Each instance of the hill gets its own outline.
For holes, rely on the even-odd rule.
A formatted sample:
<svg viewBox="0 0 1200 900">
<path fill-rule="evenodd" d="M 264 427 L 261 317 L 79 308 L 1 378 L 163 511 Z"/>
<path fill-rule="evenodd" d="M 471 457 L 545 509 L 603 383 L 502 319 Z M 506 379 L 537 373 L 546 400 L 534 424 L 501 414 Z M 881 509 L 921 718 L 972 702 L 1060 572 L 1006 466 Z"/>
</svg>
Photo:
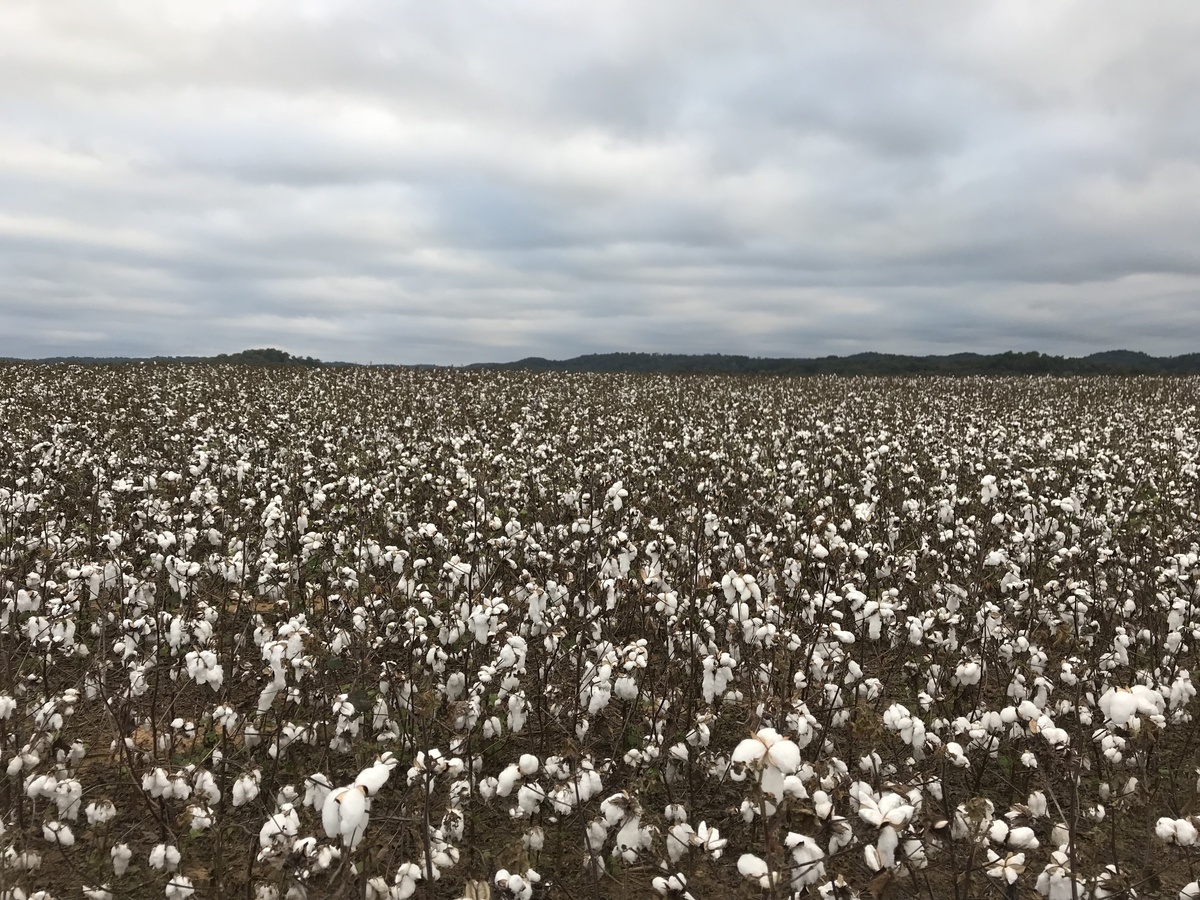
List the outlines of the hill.
<svg viewBox="0 0 1200 900">
<path fill-rule="evenodd" d="M 614 353 L 585 355 L 563 360 L 531 357 L 508 363 L 479 363 L 470 368 L 510 370 L 577 372 L 671 373 L 805 375 L 828 374 L 851 375 L 985 375 L 1042 374 L 1065 375 L 1118 374 L 1200 374 L 1200 353 L 1173 357 L 1153 357 L 1141 352 L 1115 350 L 1074 358 L 1035 353 L 1008 352 L 990 355 L 963 353 L 941 356 L 910 356 L 869 352 L 840 357 L 834 356 L 811 358 L 772 358 L 714 354 L 693 355 L 646 353 Z"/>
</svg>

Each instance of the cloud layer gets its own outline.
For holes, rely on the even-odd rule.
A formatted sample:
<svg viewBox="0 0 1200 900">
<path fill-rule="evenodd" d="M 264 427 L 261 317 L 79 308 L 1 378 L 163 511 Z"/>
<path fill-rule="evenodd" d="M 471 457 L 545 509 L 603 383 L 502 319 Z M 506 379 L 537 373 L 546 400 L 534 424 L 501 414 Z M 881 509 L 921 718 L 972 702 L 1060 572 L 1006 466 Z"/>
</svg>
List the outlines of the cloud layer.
<svg viewBox="0 0 1200 900">
<path fill-rule="evenodd" d="M 267 345 L 336 360 L 451 363 L 624 350 L 803 356 L 871 350 L 919 353 L 1032 349 L 1072 355 L 1122 346 L 1165 355 L 1200 350 L 1200 116 L 1200 7 L 1168 2 L 813 3 L 658 0 L 653 3 L 409 3 L 392 0 L 107 0 L 6 0 L 0 13 L 0 355 L 214 353 Z"/>
</svg>

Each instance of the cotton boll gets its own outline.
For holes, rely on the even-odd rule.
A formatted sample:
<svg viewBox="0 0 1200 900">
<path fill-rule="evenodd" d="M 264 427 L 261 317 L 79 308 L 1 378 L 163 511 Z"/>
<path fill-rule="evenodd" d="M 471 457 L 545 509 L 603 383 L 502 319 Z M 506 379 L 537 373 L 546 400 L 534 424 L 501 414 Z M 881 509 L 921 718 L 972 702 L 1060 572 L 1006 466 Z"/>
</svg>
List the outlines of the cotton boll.
<svg viewBox="0 0 1200 900">
<path fill-rule="evenodd" d="M 386 761 L 380 760 L 363 770 L 355 780 L 355 784 L 364 788 L 369 796 L 375 796 L 386 782 L 397 762 L 393 758 Z"/>
<path fill-rule="evenodd" d="M 1021 826 L 1010 829 L 1007 838 L 1008 846 L 1020 850 L 1037 850 L 1040 844 L 1032 828 Z"/>
<path fill-rule="evenodd" d="M 508 797 L 511 793 L 515 785 L 521 776 L 519 765 L 515 763 L 511 763 L 497 777 L 496 792 L 499 797 Z"/>
<path fill-rule="evenodd" d="M 57 844 L 63 847 L 69 847 L 73 846 L 75 842 L 75 838 L 69 826 L 65 824 L 54 821 L 43 825 L 43 836 L 48 842 Z"/>
<path fill-rule="evenodd" d="M 1099 704 L 1101 709 L 1112 723 L 1119 727 L 1126 726 L 1138 710 L 1138 699 L 1132 692 L 1110 688 L 1100 697 Z"/>
<path fill-rule="evenodd" d="M 1183 847 L 1189 847 L 1195 845 L 1197 841 L 1198 834 L 1196 826 L 1189 819 L 1177 819 L 1175 822 L 1175 843 Z"/>
<path fill-rule="evenodd" d="M 363 837 L 368 823 L 370 803 L 365 788 L 356 785 L 342 788 L 329 792 L 322 807 L 322 823 L 327 837 L 340 838 L 344 846 L 351 850 L 355 849 Z"/>
<path fill-rule="evenodd" d="M 1041 791 L 1035 791 L 1027 798 L 1026 805 L 1032 817 L 1037 818 L 1041 818 L 1047 816 L 1048 806 L 1047 799 L 1045 793 Z"/>
<path fill-rule="evenodd" d="M 764 860 L 754 854 L 746 853 L 740 856 L 738 862 L 738 872 L 748 879 L 756 880 L 766 876 L 769 872 L 769 868 Z"/>
<path fill-rule="evenodd" d="M 1172 845 L 1175 841 L 1175 820 L 1168 816 L 1162 816 L 1154 826 L 1154 831 L 1160 841 L 1164 841 Z"/>
<path fill-rule="evenodd" d="M 174 872 L 178 868 L 181 857 L 179 850 L 173 845 L 159 844 L 154 847 L 149 856 L 149 864 L 152 869 Z"/>
<path fill-rule="evenodd" d="M 415 893 L 419 881 L 424 880 L 424 874 L 416 864 L 409 862 L 401 865 L 394 877 L 392 895 L 396 900 L 406 900 Z"/>
<path fill-rule="evenodd" d="M 186 900 L 191 897 L 196 892 L 190 878 L 181 874 L 174 874 L 168 882 L 165 889 L 165 895 L 168 900 Z"/>
<path fill-rule="evenodd" d="M 117 813 L 116 806 L 110 801 L 104 800 L 102 801 L 89 803 L 85 810 L 85 815 L 89 825 L 98 825 L 106 823 L 115 817 Z"/>
<path fill-rule="evenodd" d="M 535 826 L 524 834 L 523 839 L 523 844 L 528 851 L 535 852 L 539 852 L 543 849 L 545 841 L 544 831 L 541 826 Z"/>
<path fill-rule="evenodd" d="M 111 848 L 110 855 L 115 873 L 118 877 L 124 875 L 127 870 L 132 857 L 132 852 L 126 843 L 118 843 Z"/>
<path fill-rule="evenodd" d="M 896 867 L 895 853 L 899 843 L 899 836 L 897 830 L 889 826 L 885 826 L 880 830 L 877 844 L 878 856 L 882 867 L 890 870 Z"/>
<path fill-rule="evenodd" d="M 258 781 L 262 774 L 256 769 L 238 777 L 233 784 L 233 806 L 244 806 L 258 796 Z"/>
</svg>

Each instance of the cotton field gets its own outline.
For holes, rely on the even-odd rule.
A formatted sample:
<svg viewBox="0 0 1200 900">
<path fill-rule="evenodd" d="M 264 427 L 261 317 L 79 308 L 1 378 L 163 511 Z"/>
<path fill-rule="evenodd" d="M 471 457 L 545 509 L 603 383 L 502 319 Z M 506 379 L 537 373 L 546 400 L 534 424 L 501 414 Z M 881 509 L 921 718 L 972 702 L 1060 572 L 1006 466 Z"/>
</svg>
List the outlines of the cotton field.
<svg viewBox="0 0 1200 900">
<path fill-rule="evenodd" d="M 756 379 L 347 369 L 318 371 L 201 366 L 51 367 L 0 367 L 0 898 L 51 898 L 603 898 L 1200 898 L 1200 739 L 1193 676 L 1200 630 L 1199 381 L 1180 379 Z"/>
</svg>

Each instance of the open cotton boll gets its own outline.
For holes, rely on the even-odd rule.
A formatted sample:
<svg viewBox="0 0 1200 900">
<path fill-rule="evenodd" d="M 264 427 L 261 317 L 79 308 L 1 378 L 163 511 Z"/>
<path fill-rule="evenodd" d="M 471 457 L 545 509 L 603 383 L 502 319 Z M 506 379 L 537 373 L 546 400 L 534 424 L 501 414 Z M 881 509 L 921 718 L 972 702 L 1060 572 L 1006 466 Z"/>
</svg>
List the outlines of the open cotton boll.
<svg viewBox="0 0 1200 900">
<path fill-rule="evenodd" d="M 518 764 L 512 763 L 507 766 L 497 777 L 496 782 L 496 794 L 501 797 L 508 797 L 512 792 L 514 787 L 521 777 L 521 772 Z"/>
<path fill-rule="evenodd" d="M 899 843 L 899 836 L 896 829 L 888 825 L 880 829 L 877 844 L 878 857 L 882 867 L 889 870 L 895 868 L 896 864 L 895 853 Z"/>
<path fill-rule="evenodd" d="M 115 817 L 117 813 L 115 805 L 109 800 L 89 803 L 85 810 L 85 815 L 89 825 L 94 825 L 103 824 L 109 821 Z"/>
<path fill-rule="evenodd" d="M 180 852 L 176 846 L 159 843 L 154 847 L 149 856 L 149 864 L 152 869 L 174 872 L 178 868 L 181 858 Z"/>
<path fill-rule="evenodd" d="M 75 842 L 75 838 L 69 826 L 65 824 L 54 821 L 43 825 L 43 836 L 48 842 L 57 844 L 63 847 L 69 847 L 73 846 Z"/>
<path fill-rule="evenodd" d="M 1099 705 L 1106 716 L 1115 726 L 1125 726 L 1138 711 L 1138 700 L 1130 691 L 1110 689 L 1100 697 Z"/>
<path fill-rule="evenodd" d="M 364 788 L 369 796 L 375 796 L 388 779 L 392 770 L 398 763 L 389 753 L 388 758 L 379 760 L 362 771 L 355 780 L 355 784 Z"/>
<path fill-rule="evenodd" d="M 397 900 L 406 900 L 415 893 L 418 883 L 424 879 L 424 874 L 417 864 L 410 862 L 405 862 L 399 867 L 393 881 L 392 896 Z"/>
<path fill-rule="evenodd" d="M 333 785 L 327 776 L 319 772 L 308 776 L 305 780 L 305 791 L 303 804 L 311 808 L 315 811 L 320 811 L 323 807 L 327 795 L 333 789 Z"/>
<path fill-rule="evenodd" d="M 1164 816 L 1157 821 L 1155 829 L 1156 835 L 1164 842 L 1184 847 L 1189 847 L 1195 845 L 1199 835 L 1196 826 L 1188 819 L 1174 819 Z"/>
<path fill-rule="evenodd" d="M 181 874 L 174 874 L 168 882 L 165 889 L 165 895 L 168 900 L 188 900 L 195 892 L 193 884 L 190 878 Z"/>
<path fill-rule="evenodd" d="M 692 827 L 686 823 L 681 822 L 673 825 L 668 829 L 666 840 L 666 847 L 671 863 L 677 863 L 687 852 L 691 846 L 695 833 Z"/>
<path fill-rule="evenodd" d="M 126 843 L 118 843 L 111 848 L 110 855 L 114 871 L 117 876 L 121 876 L 125 874 L 132 858 L 132 851 Z"/>
<path fill-rule="evenodd" d="M 769 872 L 769 868 L 766 862 L 758 856 L 748 853 L 740 855 L 738 862 L 738 870 L 745 878 L 757 880 L 767 876 Z"/>
<path fill-rule="evenodd" d="M 1025 870 L 1025 857 L 1024 853 L 1009 854 L 1003 857 L 989 850 L 987 855 L 988 863 L 986 874 L 990 877 L 1012 885 Z"/>
<path fill-rule="evenodd" d="M 678 873 L 668 876 L 658 876 L 652 879 L 651 886 L 662 897 L 675 897 L 681 900 L 695 900 L 694 896 L 686 890 L 687 880 L 683 873 Z"/>
<path fill-rule="evenodd" d="M 799 892 L 825 877 L 824 860 L 825 853 L 815 841 L 801 834 L 790 832 L 785 839 L 785 846 L 790 850 L 792 858 L 791 883 L 792 890 Z"/>
<path fill-rule="evenodd" d="M 355 849 L 362 839 L 368 823 L 370 803 L 365 789 L 357 784 L 329 792 L 322 807 L 322 822 L 326 835 L 331 838 L 340 838 L 344 846 L 351 850 Z"/>
<path fill-rule="evenodd" d="M 522 785 L 518 792 L 517 801 L 519 810 L 526 816 L 536 813 L 546 796 L 545 790 L 537 784 Z"/>
</svg>

